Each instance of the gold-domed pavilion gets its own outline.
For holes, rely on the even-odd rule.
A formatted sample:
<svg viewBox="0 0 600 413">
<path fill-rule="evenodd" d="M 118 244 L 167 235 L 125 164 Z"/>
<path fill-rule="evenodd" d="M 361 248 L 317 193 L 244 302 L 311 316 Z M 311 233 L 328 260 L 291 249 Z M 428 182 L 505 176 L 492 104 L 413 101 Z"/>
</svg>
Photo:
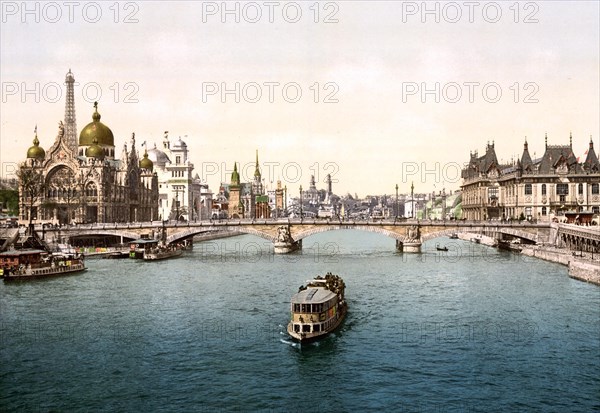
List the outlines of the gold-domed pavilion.
<svg viewBox="0 0 600 413">
<path fill-rule="evenodd" d="M 27 151 L 27 161 L 22 164 L 21 168 L 30 170 L 39 176 L 39 190 L 33 200 L 31 195 L 32 191 L 20 191 L 21 205 L 27 206 L 20 212 L 22 221 L 50 222 L 63 224 L 148 221 L 158 219 L 158 177 L 153 171 L 153 163 L 145 152 L 143 160 L 139 157 L 134 133 L 128 143 L 124 144 L 120 159 L 115 159 L 115 139 L 112 130 L 102 122 L 96 101 L 91 122 L 82 129 L 77 140 L 77 127 L 75 121 L 74 78 L 70 69 L 66 77 L 67 88 L 64 123 L 60 121 L 58 133 L 51 148 L 45 151 L 40 145 L 37 135 L 37 126 L 33 145 Z"/>
</svg>

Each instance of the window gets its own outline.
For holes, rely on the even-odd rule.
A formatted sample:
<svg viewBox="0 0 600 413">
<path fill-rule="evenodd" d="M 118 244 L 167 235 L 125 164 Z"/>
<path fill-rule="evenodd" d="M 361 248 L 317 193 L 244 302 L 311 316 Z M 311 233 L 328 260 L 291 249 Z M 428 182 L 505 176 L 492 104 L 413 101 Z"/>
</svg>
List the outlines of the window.
<svg viewBox="0 0 600 413">
<path fill-rule="evenodd" d="M 491 187 L 489 188 L 488 189 L 489 200 L 494 200 L 498 198 L 498 187 Z"/>
<path fill-rule="evenodd" d="M 305 332 L 310 332 L 310 326 L 309 324 L 305 324 L 303 325 L 302 326 L 302 331 Z"/>
<path fill-rule="evenodd" d="M 593 185 L 592 183 L 592 188 L 591 190 L 592 194 L 596 195 L 600 193 L 600 184 L 596 183 L 594 183 Z"/>
<path fill-rule="evenodd" d="M 542 195 L 546 195 L 547 191 L 546 193 L 547 189 L 546 184 L 542 184 L 541 189 L 541 193 Z"/>
<path fill-rule="evenodd" d="M 525 184 L 525 195 L 531 195 L 532 193 L 532 185 L 530 184 Z"/>
<path fill-rule="evenodd" d="M 584 184 L 580 183 L 578 185 L 578 195 L 583 195 L 583 185 Z"/>
<path fill-rule="evenodd" d="M 315 324 L 313 327 L 313 331 L 316 332 L 320 332 L 320 329 L 321 325 L 319 324 Z"/>
<path fill-rule="evenodd" d="M 559 183 L 556 187 L 556 194 L 559 195 L 568 195 L 569 191 L 568 188 L 568 184 L 563 183 Z"/>
<path fill-rule="evenodd" d="M 531 216 L 532 208 L 530 207 L 526 207 L 525 210 L 525 215 L 528 219 L 532 217 Z"/>
<path fill-rule="evenodd" d="M 596 206 L 592 207 L 592 211 L 595 215 L 596 214 L 600 213 L 600 207 Z"/>
<path fill-rule="evenodd" d="M 542 216 L 547 216 L 547 209 L 546 207 L 542 207 L 542 208 L 541 212 Z"/>
</svg>

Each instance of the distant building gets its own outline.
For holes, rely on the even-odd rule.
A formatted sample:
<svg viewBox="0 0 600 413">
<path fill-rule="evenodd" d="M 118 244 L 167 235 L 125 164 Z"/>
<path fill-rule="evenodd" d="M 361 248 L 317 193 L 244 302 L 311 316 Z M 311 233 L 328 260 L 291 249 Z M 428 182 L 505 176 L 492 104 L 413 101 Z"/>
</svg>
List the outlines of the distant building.
<svg viewBox="0 0 600 413">
<path fill-rule="evenodd" d="M 462 206 L 463 218 L 476 220 L 521 218 L 541 220 L 549 220 L 557 216 L 563 216 L 567 211 L 600 213 L 600 166 L 591 137 L 585 159 L 578 159 L 573 153 L 572 136 L 568 145 L 548 145 L 546 135 L 544 155 L 536 159 L 531 159 L 527 141 L 525 141 L 522 156 L 514 165 L 500 165 L 496 157 L 494 144 L 487 144 L 485 155 L 471 154 L 469 162 L 462 172 L 463 183 Z"/>
</svg>

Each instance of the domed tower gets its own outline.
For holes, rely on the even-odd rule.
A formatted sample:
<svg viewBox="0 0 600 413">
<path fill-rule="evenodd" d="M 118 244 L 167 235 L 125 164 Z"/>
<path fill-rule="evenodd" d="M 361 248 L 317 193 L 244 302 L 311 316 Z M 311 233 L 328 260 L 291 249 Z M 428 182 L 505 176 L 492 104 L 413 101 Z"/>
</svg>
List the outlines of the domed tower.
<svg viewBox="0 0 600 413">
<path fill-rule="evenodd" d="M 37 135 L 37 127 L 36 125 L 35 132 L 35 136 L 33 142 L 33 146 L 30 147 L 27 152 L 27 159 L 31 159 L 31 162 L 35 163 L 36 162 L 42 162 L 45 158 L 45 150 L 39 146 L 39 141 Z"/>
<path fill-rule="evenodd" d="M 114 137 L 112 131 L 104 124 L 100 122 L 101 116 L 98 111 L 98 103 L 95 101 L 94 106 L 95 111 L 92 117 L 92 122 L 85 126 L 82 130 L 79 137 L 79 148 L 78 152 L 79 156 L 86 156 L 87 149 L 94 145 L 98 145 L 104 152 L 104 157 L 111 160 L 114 159 L 114 153 L 115 149 L 114 144 Z"/>
</svg>

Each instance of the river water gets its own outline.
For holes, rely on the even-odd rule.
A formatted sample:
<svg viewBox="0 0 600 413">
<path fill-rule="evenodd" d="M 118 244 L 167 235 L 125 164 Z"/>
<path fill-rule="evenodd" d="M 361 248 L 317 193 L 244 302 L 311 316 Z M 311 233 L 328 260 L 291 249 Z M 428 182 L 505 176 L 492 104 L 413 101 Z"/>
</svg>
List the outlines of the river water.
<svg viewBox="0 0 600 413">
<path fill-rule="evenodd" d="M 199 243 L 181 258 L 153 263 L 130 260 L 87 259 L 88 271 L 83 274 L 43 280 L 0 284 L 0 411 L 128 411 L 273 412 L 336 411 L 463 412 L 524 411 L 586 412 L 600 410 L 600 287 L 567 278 L 567 267 L 462 241 L 438 238 L 423 245 L 423 255 L 395 253 L 394 241 L 382 235 L 348 230 L 318 234 L 305 239 L 303 252 L 284 256 L 274 256 L 268 243 L 249 235 Z M 340 330 L 315 344 L 298 346 L 283 333 L 289 317 L 289 300 L 305 280 L 328 270 L 345 278 L 349 315 Z M 435 250 L 436 242 L 449 247 L 447 254 Z"/>
</svg>

